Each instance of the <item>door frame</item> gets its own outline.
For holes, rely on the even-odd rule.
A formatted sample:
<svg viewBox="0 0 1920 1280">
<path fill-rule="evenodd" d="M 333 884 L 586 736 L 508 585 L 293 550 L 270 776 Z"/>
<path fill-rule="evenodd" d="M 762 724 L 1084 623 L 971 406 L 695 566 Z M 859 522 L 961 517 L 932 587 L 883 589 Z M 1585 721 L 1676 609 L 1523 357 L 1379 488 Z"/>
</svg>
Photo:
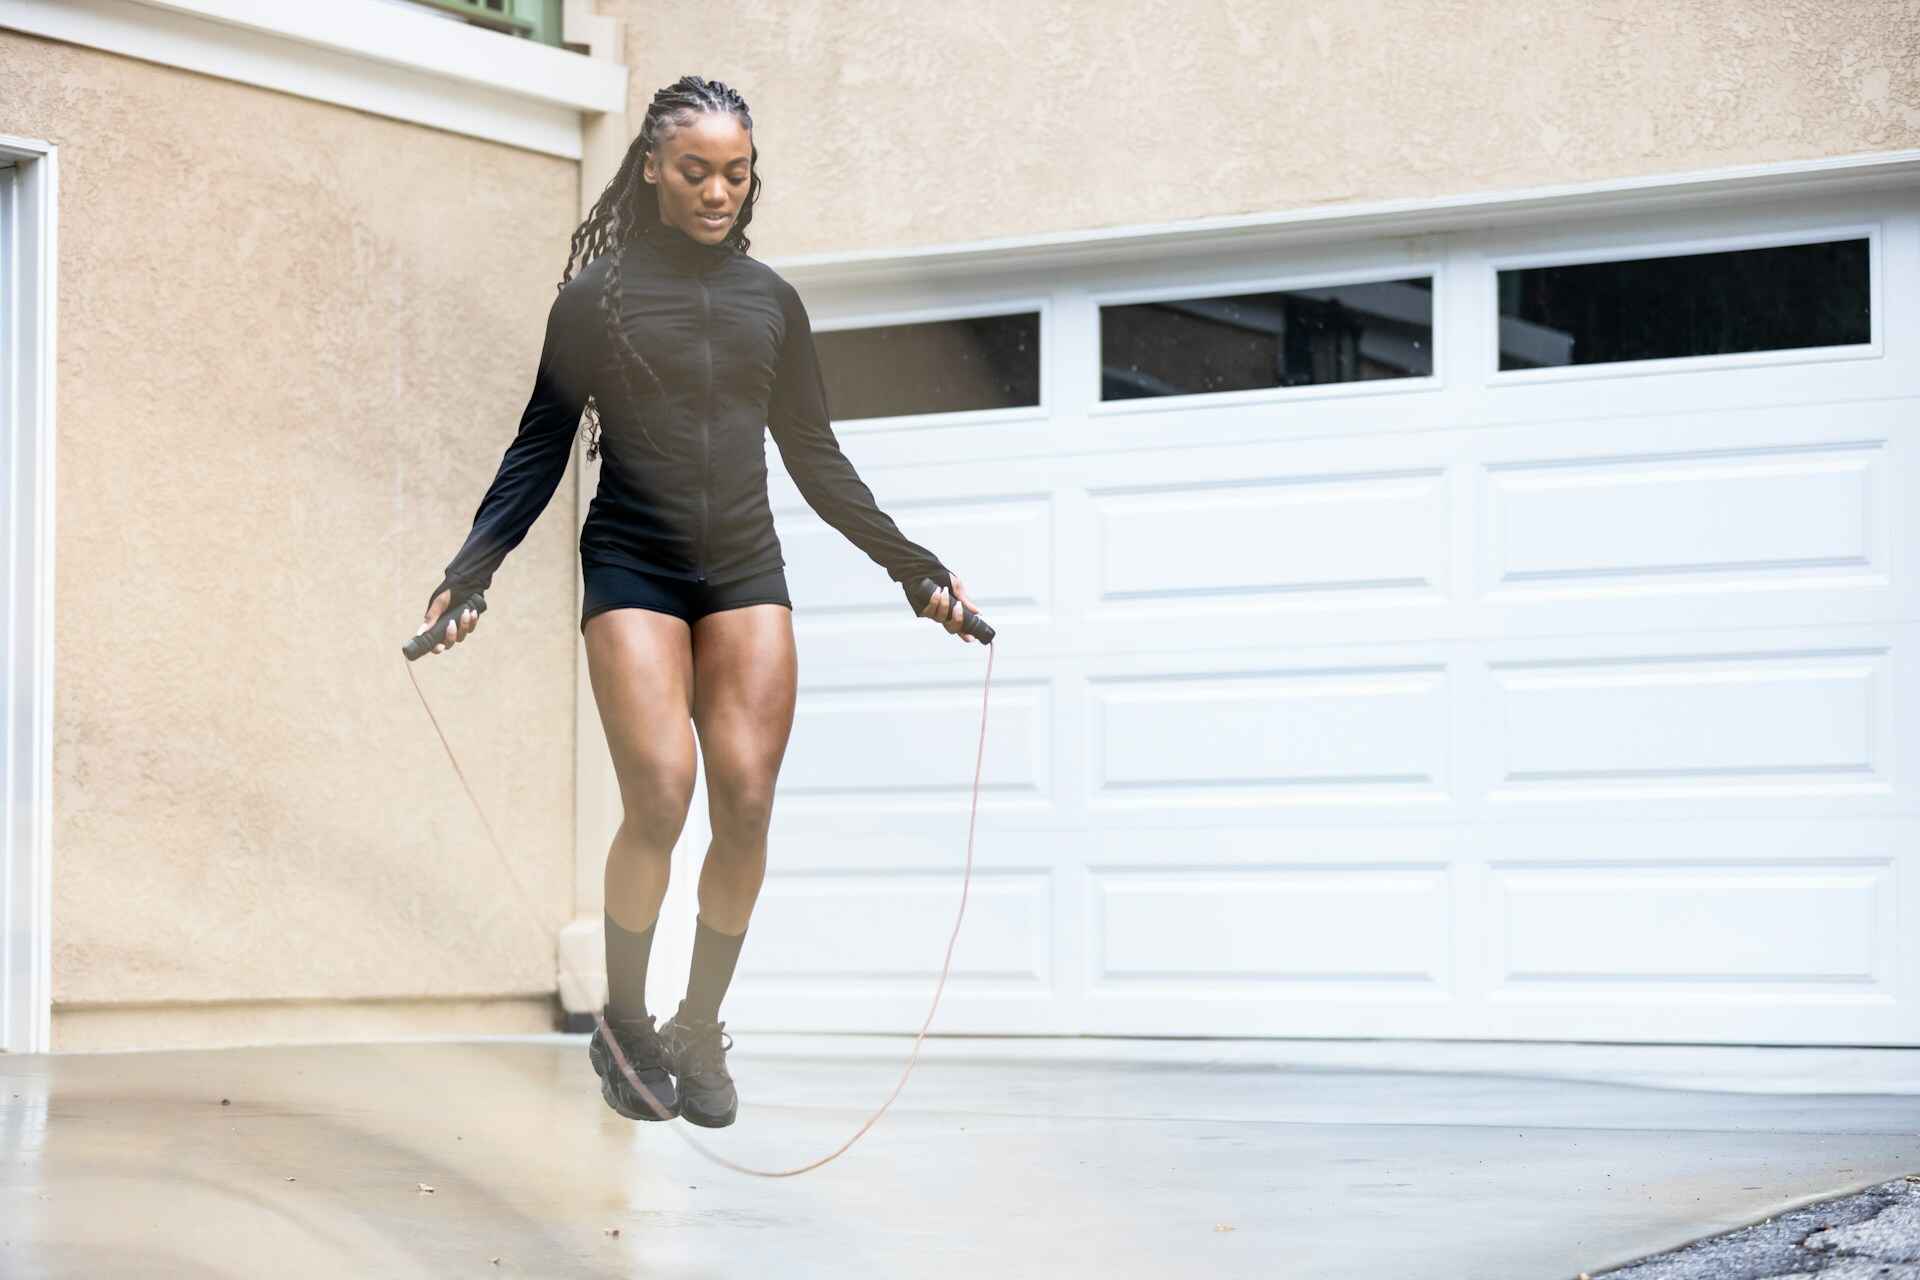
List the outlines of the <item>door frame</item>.
<svg viewBox="0 0 1920 1280">
<path fill-rule="evenodd" d="M 5 716 L 0 732 L 0 778 L 0 913 L 4 913 L 0 953 L 0 1052 L 51 1051 L 52 732 L 54 696 L 55 413 L 58 149 L 51 142 L 0 134 L 0 332 L 0 493 L 8 518 L 0 527 L 0 646 L 4 646 Z"/>
</svg>

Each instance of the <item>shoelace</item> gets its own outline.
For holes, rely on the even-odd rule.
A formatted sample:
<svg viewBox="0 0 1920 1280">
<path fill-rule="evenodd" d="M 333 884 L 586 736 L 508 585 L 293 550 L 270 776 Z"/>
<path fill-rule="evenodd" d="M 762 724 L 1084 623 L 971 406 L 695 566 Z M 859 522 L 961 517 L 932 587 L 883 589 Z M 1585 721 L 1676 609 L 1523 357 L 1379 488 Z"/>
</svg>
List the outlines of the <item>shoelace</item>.
<svg viewBox="0 0 1920 1280">
<path fill-rule="evenodd" d="M 852 1135 L 834 1150 L 801 1166 L 782 1170 L 765 1170 L 741 1164 L 721 1155 L 694 1139 L 681 1126 L 672 1126 L 675 1133 L 704 1158 L 743 1175 L 766 1178 L 786 1178 L 810 1172 L 841 1156 L 869 1131 L 889 1109 L 913 1071 L 948 978 L 969 894 L 989 698 L 996 643 L 986 645 L 987 661 L 983 683 L 980 731 L 972 789 L 965 861 L 959 906 L 929 1009 L 900 1076 L 887 1098 Z M 517 890 L 517 901 L 544 934 L 553 934 L 533 909 L 530 897 L 487 818 L 416 678 L 411 661 L 406 663 L 409 678 L 476 813 L 501 864 Z M 596 1035 L 603 1036 L 628 1082 L 650 1099 L 605 1018 L 596 1010 Z M 562 970 L 582 991 L 590 989 L 566 962 L 564 952 L 556 952 Z"/>
<path fill-rule="evenodd" d="M 687 1034 L 679 1042 L 683 1050 L 685 1067 L 688 1074 L 702 1075 L 724 1073 L 724 1053 L 733 1046 L 732 1036 L 724 1031 L 724 1021 L 676 1023 L 676 1031 L 684 1030 Z"/>
</svg>

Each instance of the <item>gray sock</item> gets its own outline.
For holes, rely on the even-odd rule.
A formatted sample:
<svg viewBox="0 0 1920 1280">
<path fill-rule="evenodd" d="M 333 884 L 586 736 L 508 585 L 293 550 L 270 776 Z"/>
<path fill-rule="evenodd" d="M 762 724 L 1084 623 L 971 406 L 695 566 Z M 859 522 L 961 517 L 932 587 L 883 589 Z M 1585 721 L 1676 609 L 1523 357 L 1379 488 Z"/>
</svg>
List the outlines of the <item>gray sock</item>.
<svg viewBox="0 0 1920 1280">
<path fill-rule="evenodd" d="M 655 926 L 650 924 L 644 931 L 632 932 L 619 925 L 608 912 L 603 911 L 605 922 L 606 957 L 609 988 L 608 1019 L 638 1020 L 646 1018 L 646 975 Z"/>
<path fill-rule="evenodd" d="M 696 917 L 696 936 L 693 948 L 691 970 L 685 1006 L 690 1015 L 709 1020 L 717 1019 L 719 1006 L 733 975 L 745 933 L 728 935 L 711 928 Z"/>
</svg>

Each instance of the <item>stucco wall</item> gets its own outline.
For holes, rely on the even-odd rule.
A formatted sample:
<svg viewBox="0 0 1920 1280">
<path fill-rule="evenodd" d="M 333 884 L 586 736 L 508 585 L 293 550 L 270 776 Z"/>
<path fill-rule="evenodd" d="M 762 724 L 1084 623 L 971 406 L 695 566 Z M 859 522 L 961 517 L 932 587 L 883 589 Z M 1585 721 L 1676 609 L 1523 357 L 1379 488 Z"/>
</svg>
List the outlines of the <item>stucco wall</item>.
<svg viewBox="0 0 1920 1280">
<path fill-rule="evenodd" d="M 572 478 L 498 576 L 478 635 L 415 669 L 545 926 L 527 918 L 419 704 L 400 653 L 519 421 L 578 203 L 575 163 L 72 46 L 0 31 L 0 131 L 54 140 L 60 149 L 53 963 L 56 1049 L 432 1031 L 550 1029 L 554 929 L 571 913 L 576 620 Z"/>
<path fill-rule="evenodd" d="M 628 21 L 634 128 L 656 89 L 691 71 L 735 85 L 750 103 L 765 190 L 754 220 L 756 248 L 770 255 L 926 244 L 1374 199 L 1412 197 L 1920 145 L 1920 0 L 1599 0 L 1578 4 L 1491 3 L 1487 0 L 1292 0 L 1285 4 L 1182 0 L 988 0 L 957 7 L 892 0 L 758 0 L 731 21 L 715 21 L 705 0 L 599 0 Z"/>
</svg>

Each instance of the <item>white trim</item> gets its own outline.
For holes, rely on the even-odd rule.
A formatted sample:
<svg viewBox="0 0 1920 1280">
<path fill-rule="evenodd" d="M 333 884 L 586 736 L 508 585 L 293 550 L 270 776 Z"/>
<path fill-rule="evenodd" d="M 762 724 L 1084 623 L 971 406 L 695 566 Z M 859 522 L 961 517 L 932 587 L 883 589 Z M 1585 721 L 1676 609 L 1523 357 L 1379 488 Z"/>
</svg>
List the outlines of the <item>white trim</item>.
<svg viewBox="0 0 1920 1280">
<path fill-rule="evenodd" d="M 593 112 L 624 111 L 627 87 L 625 69 L 621 65 L 440 17 L 430 10 L 378 0 L 330 0 L 325 4 L 299 2 L 262 5 L 256 0 L 140 0 L 144 4 L 278 36 L 301 43 L 466 82 L 537 101 Z"/>
<path fill-rule="evenodd" d="M 1712 203 L 1845 190 L 1872 190 L 1920 184 L 1920 149 L 1906 149 L 1494 191 L 1477 191 L 1443 196 L 1317 205 L 1279 211 L 945 243 L 905 249 L 814 253 L 762 259 L 792 282 L 873 283 L 892 282 L 928 284 L 935 275 L 961 279 L 990 268 L 1030 270 L 1137 263 L 1172 254 L 1188 255 L 1214 251 L 1253 253 L 1314 242 L 1535 223 L 1573 216 L 1681 210 Z"/>
<path fill-rule="evenodd" d="M 625 111 L 628 69 L 621 64 L 446 20 L 432 12 L 377 0 L 329 0 L 324 4 L 238 0 L 0 0 L 0 26 L 571 159 L 581 156 L 581 114 Z"/>
<path fill-rule="evenodd" d="M 4 903 L 4 954 L 0 956 L 0 1051 L 45 1053 L 51 1049 L 52 722 L 54 685 L 55 399 L 57 150 L 51 143 L 0 135 L 0 157 L 12 161 L 0 189 L 0 395 L 0 444 L 6 449 L 0 471 L 0 507 L 7 515 L 0 575 L 0 645 L 7 659 L 0 672 L 5 688 L 0 804 L 0 903 Z"/>
</svg>

